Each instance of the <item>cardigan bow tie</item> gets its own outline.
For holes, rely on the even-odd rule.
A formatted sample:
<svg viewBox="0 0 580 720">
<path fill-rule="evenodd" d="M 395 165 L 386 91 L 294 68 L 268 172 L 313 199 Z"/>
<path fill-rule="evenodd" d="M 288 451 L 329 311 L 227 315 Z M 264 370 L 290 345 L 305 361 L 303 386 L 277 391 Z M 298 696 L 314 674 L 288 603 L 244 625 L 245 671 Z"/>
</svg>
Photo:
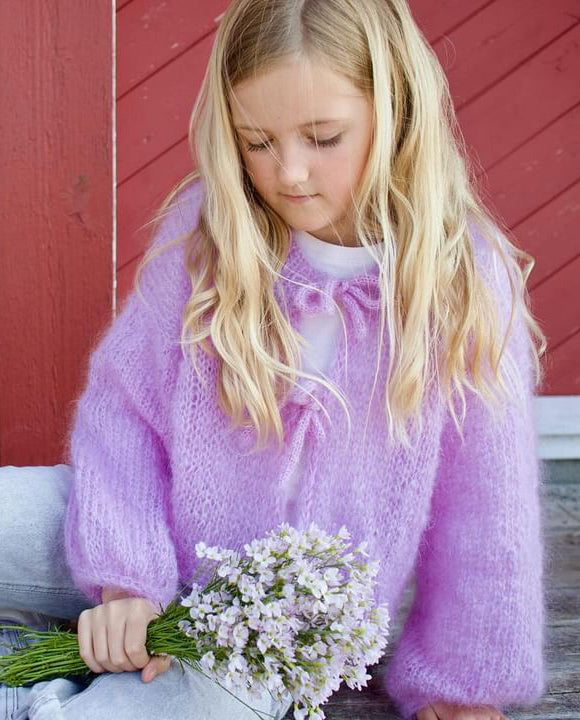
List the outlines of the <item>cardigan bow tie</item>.
<svg viewBox="0 0 580 720">
<path fill-rule="evenodd" d="M 308 287 L 300 286 L 293 291 L 294 307 L 300 312 L 306 314 L 315 314 L 322 313 L 331 314 L 337 311 L 335 303 L 344 311 L 345 321 L 349 324 L 357 339 L 361 339 L 366 335 L 368 328 L 367 313 L 378 311 L 380 307 L 380 290 L 378 273 L 342 278 L 330 277 L 320 288 L 312 286 Z"/>
</svg>

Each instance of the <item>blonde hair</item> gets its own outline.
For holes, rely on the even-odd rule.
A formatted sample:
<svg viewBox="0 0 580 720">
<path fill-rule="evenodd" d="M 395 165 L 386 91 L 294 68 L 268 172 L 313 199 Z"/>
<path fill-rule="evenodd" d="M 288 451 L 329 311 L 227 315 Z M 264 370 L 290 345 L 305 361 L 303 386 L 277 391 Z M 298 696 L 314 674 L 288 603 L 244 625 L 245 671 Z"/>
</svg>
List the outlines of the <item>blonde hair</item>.
<svg viewBox="0 0 580 720">
<path fill-rule="evenodd" d="M 324 63 L 365 93 L 373 103 L 373 143 L 354 201 L 356 237 L 367 247 L 383 238 L 385 251 L 379 265 L 381 291 L 380 348 L 386 328 L 389 335 L 389 365 L 384 401 L 389 436 L 409 445 L 406 421 L 418 418 L 422 426 L 421 406 L 429 384 L 435 377 L 461 435 L 454 395 L 465 405 L 464 386 L 479 395 L 490 408 L 515 388 L 518 380 L 506 383 L 498 371 L 515 313 L 520 312 L 531 334 L 540 341 L 539 351 L 530 343 L 537 384 L 543 377 L 538 358 L 546 351 L 546 338 L 530 312 L 526 283 L 535 259 L 512 243 L 477 195 L 474 176 L 454 113 L 447 80 L 435 55 L 417 27 L 404 0 L 233 0 L 221 19 L 189 125 L 189 145 L 197 168 L 171 190 L 151 222 L 155 224 L 168 213 L 181 190 L 200 177 L 204 179 L 205 193 L 197 227 L 188 232 L 186 266 L 193 290 L 182 314 L 182 352 L 189 344 L 191 361 L 199 376 L 195 355 L 197 344 L 209 354 L 215 354 L 206 341 L 209 336 L 220 359 L 218 402 L 236 425 L 254 425 L 259 449 L 273 431 L 282 445 L 283 430 L 279 408 L 299 375 L 319 382 L 335 394 L 349 417 L 343 393 L 321 377 L 301 371 L 300 347 L 306 343 L 277 304 L 272 288 L 288 254 L 291 238 L 289 226 L 254 190 L 237 145 L 228 96 L 239 82 L 252 78 L 288 57 L 301 56 Z M 508 325 L 499 348 L 496 300 L 477 270 L 469 227 L 473 223 L 500 254 L 513 295 Z M 161 249 L 147 253 L 137 268 L 136 287 L 141 270 Z M 522 271 L 517 258 L 526 260 Z"/>
</svg>

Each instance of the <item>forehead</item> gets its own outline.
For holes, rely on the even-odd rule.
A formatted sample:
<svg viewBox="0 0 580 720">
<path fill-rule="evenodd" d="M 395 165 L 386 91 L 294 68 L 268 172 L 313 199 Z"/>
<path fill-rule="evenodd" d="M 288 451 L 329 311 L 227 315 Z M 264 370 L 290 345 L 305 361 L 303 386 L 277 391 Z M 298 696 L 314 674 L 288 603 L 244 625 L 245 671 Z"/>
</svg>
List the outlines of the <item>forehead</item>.
<svg viewBox="0 0 580 720">
<path fill-rule="evenodd" d="M 314 120 L 340 119 L 356 116 L 361 111 L 361 104 L 366 101 L 364 95 L 345 77 L 335 73 L 323 65 L 304 59 L 291 59 L 278 63 L 255 77 L 247 79 L 235 86 L 229 96 L 234 126 L 260 127 L 271 131 L 304 126 Z"/>
</svg>

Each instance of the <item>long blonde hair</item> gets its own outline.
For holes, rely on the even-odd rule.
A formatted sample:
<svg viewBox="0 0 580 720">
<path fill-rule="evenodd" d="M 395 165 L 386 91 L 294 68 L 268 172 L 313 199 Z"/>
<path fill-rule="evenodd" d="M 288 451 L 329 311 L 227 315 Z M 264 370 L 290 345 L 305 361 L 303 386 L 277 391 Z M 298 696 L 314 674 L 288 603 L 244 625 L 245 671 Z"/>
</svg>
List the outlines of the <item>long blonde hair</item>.
<svg viewBox="0 0 580 720">
<path fill-rule="evenodd" d="M 282 445 L 283 430 L 279 408 L 298 376 L 310 378 L 330 388 L 350 417 L 343 393 L 319 376 L 301 371 L 300 349 L 305 343 L 276 302 L 273 287 L 288 253 L 291 236 L 287 224 L 254 190 L 237 145 L 228 97 L 238 83 L 253 77 L 286 58 L 298 55 L 323 62 L 366 94 L 373 102 L 374 136 L 367 164 L 354 199 L 355 230 L 361 244 L 369 247 L 382 237 L 385 251 L 379 263 L 381 288 L 380 333 L 381 348 L 386 327 L 389 337 L 389 364 L 384 403 L 389 435 L 408 446 L 407 419 L 422 419 L 420 410 L 429 383 L 435 376 L 461 435 L 454 394 L 465 404 L 464 386 L 479 394 L 490 408 L 516 386 L 505 382 L 499 369 L 515 312 L 519 311 L 532 335 L 541 343 L 538 351 L 530 341 L 537 384 L 544 375 L 538 359 L 546 350 L 546 338 L 530 312 L 526 283 L 535 259 L 507 239 L 508 231 L 484 206 L 475 189 L 475 179 L 455 117 L 446 77 L 433 51 L 417 27 L 404 0 L 233 0 L 221 19 L 189 124 L 189 145 L 196 168 L 170 191 L 151 222 L 156 225 L 171 209 L 184 187 L 202 177 L 206 190 L 198 223 L 187 235 L 186 264 L 192 290 L 182 315 L 181 351 L 188 347 L 196 373 L 196 345 L 220 358 L 218 402 L 236 425 L 253 425 L 257 432 L 256 449 L 263 447 L 272 430 Z M 499 323 L 494 298 L 476 268 L 469 226 L 477 227 L 501 255 L 513 295 L 510 316 L 502 342 L 497 343 Z M 146 253 L 136 271 L 135 286 L 144 267 L 161 249 Z M 526 260 L 523 271 L 517 258 Z"/>
</svg>

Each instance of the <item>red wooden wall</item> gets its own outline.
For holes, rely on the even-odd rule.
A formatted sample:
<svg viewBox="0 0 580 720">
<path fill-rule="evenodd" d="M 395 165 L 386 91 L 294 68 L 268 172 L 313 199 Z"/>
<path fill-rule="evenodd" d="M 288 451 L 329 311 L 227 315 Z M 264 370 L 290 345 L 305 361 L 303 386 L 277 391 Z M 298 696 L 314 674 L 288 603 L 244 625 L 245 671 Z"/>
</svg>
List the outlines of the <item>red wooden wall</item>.
<svg viewBox="0 0 580 720">
<path fill-rule="evenodd" d="M 116 271 L 117 307 L 127 294 L 148 233 L 139 230 L 174 182 L 191 169 L 186 128 L 220 15 L 228 0 L 116 0 L 116 6 L 84 0 L 32 0 L 26 3 L 0 3 L 0 65 L 3 70 L 3 100 L 0 116 L 0 464 L 53 464 L 62 461 L 63 441 L 94 337 L 109 319 L 114 306 L 112 275 Z M 446 70 L 463 133 L 477 165 L 489 201 L 513 230 L 519 244 L 537 258 L 530 280 L 533 308 L 549 339 L 548 374 L 544 395 L 580 395 L 580 303 L 575 285 L 580 277 L 580 246 L 577 229 L 580 217 L 580 17 L 577 0 L 410 0 L 411 9 Z M 116 244 L 113 236 L 112 62 L 113 31 L 116 35 Z"/>
<path fill-rule="evenodd" d="M 2 94 L 0 109 L 0 465 L 36 465 L 62 462 L 63 444 L 74 400 L 82 383 L 87 352 L 99 327 L 111 318 L 112 286 L 112 62 L 112 5 L 90 0 L 30 0 L 26 2 L 0 2 L 0 59 Z"/>
<path fill-rule="evenodd" d="M 480 169 L 480 182 L 489 205 L 495 208 L 514 232 L 518 243 L 537 259 L 529 281 L 534 312 L 549 340 L 548 375 L 543 394 L 580 394 L 580 302 L 577 288 L 580 277 L 580 244 L 577 237 L 580 220 L 580 20 L 578 0 L 411 0 L 410 6 L 419 25 L 436 52 L 448 76 L 459 121 L 471 153 Z M 120 301 L 128 290 L 146 238 L 135 231 L 174 182 L 191 167 L 186 138 L 188 119 L 213 39 L 215 20 L 229 3 L 221 1 L 172 0 L 162 3 L 151 0 L 127 0 L 117 3 L 118 73 L 118 146 L 118 297 Z"/>
</svg>

